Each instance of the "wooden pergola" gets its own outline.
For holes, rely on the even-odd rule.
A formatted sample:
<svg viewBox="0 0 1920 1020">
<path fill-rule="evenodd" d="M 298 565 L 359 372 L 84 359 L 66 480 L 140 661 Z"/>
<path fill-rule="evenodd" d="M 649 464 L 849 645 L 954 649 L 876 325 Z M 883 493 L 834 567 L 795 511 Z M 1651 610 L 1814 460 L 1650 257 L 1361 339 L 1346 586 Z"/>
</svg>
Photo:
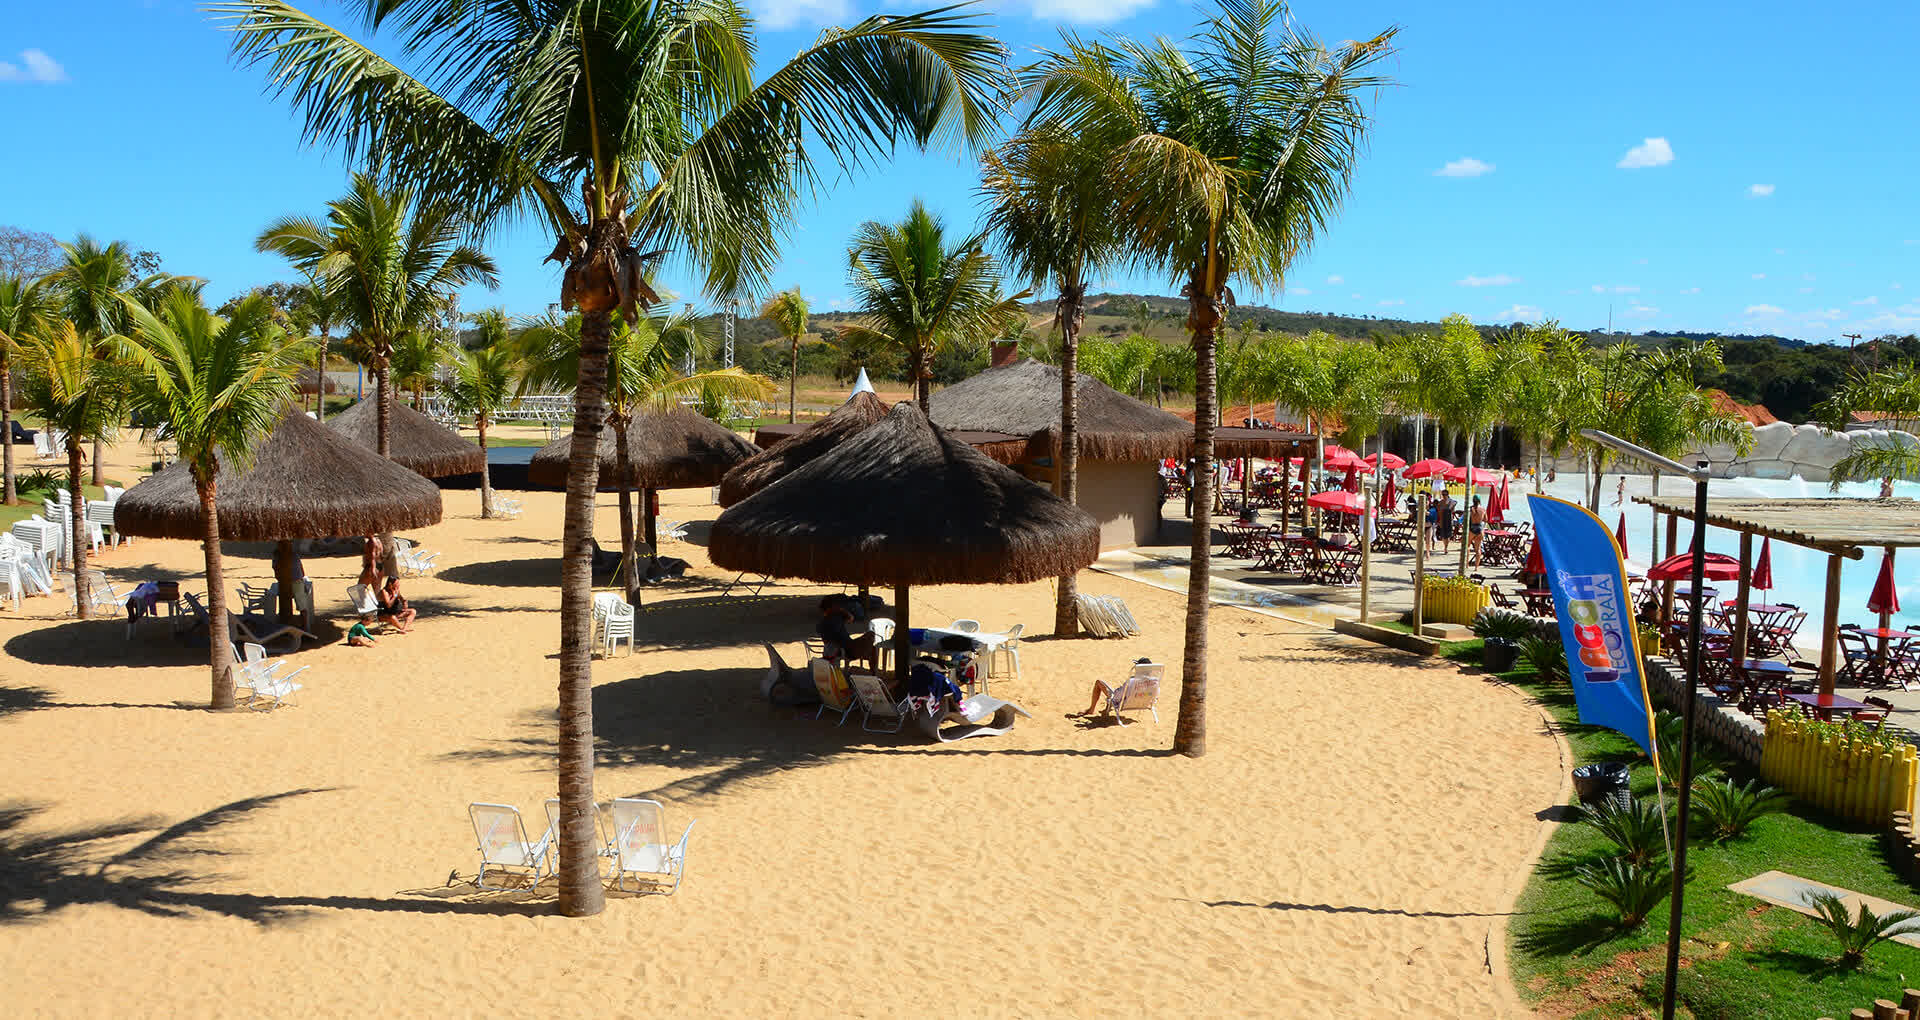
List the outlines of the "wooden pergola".
<svg viewBox="0 0 1920 1020">
<path fill-rule="evenodd" d="M 1819 679 L 1821 693 L 1833 693 L 1838 662 L 1838 635 L 1842 560 L 1863 558 L 1867 548 L 1893 549 L 1920 547 L 1920 503 L 1910 499 L 1719 499 L 1709 496 L 1705 524 L 1739 533 L 1741 573 L 1738 592 L 1733 657 L 1737 662 L 1747 658 L 1751 563 L 1755 535 L 1823 552 L 1828 556 L 1821 628 Z M 1695 518 L 1692 500 L 1637 496 L 1633 500 L 1668 516 L 1668 546 L 1673 549 L 1677 520 Z"/>
</svg>

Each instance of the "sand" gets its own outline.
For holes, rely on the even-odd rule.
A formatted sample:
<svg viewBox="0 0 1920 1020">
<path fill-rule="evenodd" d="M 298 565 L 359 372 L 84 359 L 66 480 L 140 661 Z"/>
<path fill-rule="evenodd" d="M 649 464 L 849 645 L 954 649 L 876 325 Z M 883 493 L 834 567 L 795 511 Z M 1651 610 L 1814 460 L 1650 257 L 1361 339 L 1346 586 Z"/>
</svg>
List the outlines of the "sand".
<svg viewBox="0 0 1920 1020">
<path fill-rule="evenodd" d="M 695 818 L 687 881 L 675 898 L 615 896 L 595 919 L 553 917 L 550 892 L 477 894 L 468 801 L 514 803 L 536 828 L 551 795 L 560 494 L 528 492 L 518 521 L 479 520 L 477 492 L 448 491 L 446 521 L 410 536 L 441 553 L 439 575 L 406 583 L 423 616 L 415 632 L 355 650 L 336 640 L 291 656 L 308 670 L 291 709 L 208 714 L 205 651 L 180 649 L 157 623 L 128 640 L 121 621 L 74 622 L 46 597 L 0 614 L 0 770 L 16 810 L 0 820 L 0 959 L 10 1015 L 85 1016 L 133 1008 L 146 1015 L 631 1015 L 662 1010 L 708 1015 L 1380 1015 L 1384 1008 L 1463 1018 L 1524 1013 L 1488 956 L 1561 782 L 1558 755 L 1537 711 L 1518 694 L 1472 675 L 1237 609 L 1215 609 L 1211 631 L 1210 754 L 1198 760 L 1170 755 L 1184 598 L 1118 578 L 1087 572 L 1081 590 L 1123 596 L 1145 631 L 1131 640 L 1026 641 L 1022 677 L 992 687 L 1035 713 L 1010 735 L 940 746 L 811 719 L 757 700 L 765 638 L 797 662 L 821 586 L 774 584 L 760 597 L 716 598 L 721 578 L 701 557 L 702 523 L 665 551 L 695 561 L 694 583 L 650 594 L 636 653 L 594 662 L 599 795 L 659 798 L 675 831 Z M 1050 630 L 1051 586 L 1042 585 L 917 589 L 915 622 L 959 617 Z M 1171 664 L 1160 722 L 1121 727 L 1076 721 L 1094 677 L 1118 678 L 1138 655 Z M 143 540 L 101 558 L 115 581 L 199 575 L 199 550 L 192 542 Z M 309 559 L 322 611 L 341 621 L 353 559 Z M 665 516 L 703 521 L 717 514 L 705 490 L 665 493 Z M 235 548 L 228 583 L 264 583 L 271 566 L 260 547 Z M 602 510 L 600 541 L 617 543 L 615 514 Z"/>
</svg>

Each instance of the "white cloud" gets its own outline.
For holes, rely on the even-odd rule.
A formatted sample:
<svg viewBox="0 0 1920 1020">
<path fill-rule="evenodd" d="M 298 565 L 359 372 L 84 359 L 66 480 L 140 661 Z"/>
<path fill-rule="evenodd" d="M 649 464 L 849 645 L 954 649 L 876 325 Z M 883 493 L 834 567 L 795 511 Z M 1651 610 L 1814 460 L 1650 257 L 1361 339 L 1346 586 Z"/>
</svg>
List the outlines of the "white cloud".
<svg viewBox="0 0 1920 1020">
<path fill-rule="evenodd" d="M 63 67 L 44 52 L 36 48 L 29 48 L 20 53 L 21 64 L 0 61 L 0 82 L 19 82 L 54 83 L 66 81 L 68 77 Z"/>
<path fill-rule="evenodd" d="M 1455 282 L 1460 286 L 1474 287 L 1497 286 L 1506 286 L 1519 282 L 1518 278 L 1503 273 L 1486 276 L 1470 275 Z"/>
<path fill-rule="evenodd" d="M 1645 138 L 1642 144 L 1631 148 L 1615 165 L 1619 168 L 1630 169 L 1662 166 L 1671 163 L 1674 159 L 1674 153 L 1667 139 L 1663 137 Z"/>
<path fill-rule="evenodd" d="M 1659 314 L 1659 308 L 1648 306 L 1634 302 L 1623 314 L 1629 316 L 1643 318 L 1649 318 Z"/>
<path fill-rule="evenodd" d="M 1847 318 L 1846 313 L 1837 308 L 1831 308 L 1821 312 L 1815 312 L 1809 313 L 1808 317 L 1813 320 L 1820 320 L 1837 321 Z"/>
<path fill-rule="evenodd" d="M 1681 294 L 1697 294 L 1701 292 L 1701 288 L 1697 286 L 1686 288 L 1680 291 Z"/>
<path fill-rule="evenodd" d="M 1810 294 L 1814 291 L 1814 287 L 1804 286 L 1797 289 L 1798 293 L 1803 294 Z"/>
<path fill-rule="evenodd" d="M 1309 296 L 1314 292 L 1310 289 L 1301 287 L 1287 287 L 1286 294 L 1293 296 Z"/>
<path fill-rule="evenodd" d="M 1590 289 L 1593 293 L 1600 294 L 1609 292 L 1619 294 L 1634 294 L 1639 293 L 1641 288 L 1636 285 L 1615 285 L 1609 286 L 1601 284 L 1593 284 Z"/>
<path fill-rule="evenodd" d="M 1861 299 L 1854 300 L 1851 304 L 1858 306 L 1871 306 L 1880 304 L 1878 296 L 1868 296 Z"/>
<path fill-rule="evenodd" d="M 1751 278 L 1755 280 L 1762 280 L 1766 279 L 1767 274 L 1763 273 L 1751 273 Z"/>
<path fill-rule="evenodd" d="M 1646 265 L 1650 262 L 1648 259 L 1643 257 L 1638 259 L 1636 264 L 1641 265 Z"/>
<path fill-rule="evenodd" d="M 1903 285 L 1897 281 L 1888 285 L 1891 290 L 1899 290 L 1903 289 Z"/>
<path fill-rule="evenodd" d="M 1153 0 L 1034 0 L 1032 18 L 1082 23 L 1107 23 L 1125 19 L 1142 9 L 1152 6 Z"/>
<path fill-rule="evenodd" d="M 1363 295 L 1357 292 L 1351 294 L 1350 297 L 1353 300 L 1358 300 L 1362 299 Z"/>
<path fill-rule="evenodd" d="M 1748 189 L 1748 195 L 1755 198 L 1771 196 L 1775 190 L 1775 186 L 1771 184 L 1753 184 Z"/>
<path fill-rule="evenodd" d="M 1331 286 L 1339 286 L 1345 282 L 1343 277 L 1339 275 L 1331 275 L 1326 278 L 1326 283 Z"/>
<path fill-rule="evenodd" d="M 1382 299 L 1377 302 L 1377 306 L 1384 307 L 1405 305 L 1405 299 Z"/>
<path fill-rule="evenodd" d="M 1477 177 L 1495 171 L 1495 165 L 1470 157 L 1448 162 L 1441 168 L 1433 172 L 1433 176 L 1452 177 Z"/>
<path fill-rule="evenodd" d="M 1544 310 L 1536 306 L 1521 304 L 1515 304 L 1493 316 L 1491 321 L 1500 322 L 1537 322 L 1545 318 Z"/>
<path fill-rule="evenodd" d="M 748 5 L 760 27 L 775 30 L 787 29 L 802 25 L 821 26 L 841 24 L 851 16 L 851 7 L 847 0 L 749 0 Z"/>
<path fill-rule="evenodd" d="M 1775 316 L 1784 314 L 1784 310 L 1776 306 L 1765 304 L 1750 305 L 1745 309 L 1744 314 L 1749 317 Z"/>
<path fill-rule="evenodd" d="M 1772 250 L 1775 255 L 1785 255 L 1788 249 L 1777 247 Z"/>
</svg>

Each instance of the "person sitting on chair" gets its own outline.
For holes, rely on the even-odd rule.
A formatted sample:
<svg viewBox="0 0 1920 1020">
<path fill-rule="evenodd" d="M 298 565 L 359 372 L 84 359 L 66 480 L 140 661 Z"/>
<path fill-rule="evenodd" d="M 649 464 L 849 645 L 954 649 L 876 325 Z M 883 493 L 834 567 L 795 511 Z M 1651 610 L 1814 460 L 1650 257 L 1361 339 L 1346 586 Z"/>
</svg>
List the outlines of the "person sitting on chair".
<svg viewBox="0 0 1920 1020">
<path fill-rule="evenodd" d="M 411 626 L 417 615 L 417 610 L 411 608 L 399 589 L 399 577 L 388 577 L 382 590 L 376 596 L 381 604 L 380 617 L 383 621 L 392 623 L 402 634 L 409 632 Z"/>
<path fill-rule="evenodd" d="M 841 597 L 827 595 L 820 603 L 821 620 L 816 630 L 824 645 L 825 657 L 830 661 L 850 662 L 856 659 L 866 662 L 870 672 L 878 673 L 878 653 L 873 635 L 869 632 L 856 636 L 851 634 L 848 624 L 853 618 Z"/>
<path fill-rule="evenodd" d="M 1073 714 L 1079 716 L 1091 717 L 1100 712 L 1103 700 L 1111 697 L 1116 688 L 1105 680 L 1097 679 L 1093 685 L 1089 707 L 1084 712 Z M 1135 660 L 1133 665 L 1142 665 L 1151 663 L 1151 659 L 1143 657 Z"/>
</svg>

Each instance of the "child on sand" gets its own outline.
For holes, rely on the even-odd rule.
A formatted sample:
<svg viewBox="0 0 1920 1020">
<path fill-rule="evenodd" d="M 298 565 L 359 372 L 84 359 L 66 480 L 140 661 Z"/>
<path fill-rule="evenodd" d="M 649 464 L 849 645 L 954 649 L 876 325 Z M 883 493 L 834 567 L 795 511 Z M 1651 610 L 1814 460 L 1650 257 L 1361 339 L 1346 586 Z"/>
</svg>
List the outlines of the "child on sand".
<svg viewBox="0 0 1920 1020">
<path fill-rule="evenodd" d="M 373 620 L 373 616 L 369 614 L 362 617 L 350 627 L 347 637 L 347 644 L 352 647 L 370 647 L 376 643 L 368 624 Z"/>
</svg>

